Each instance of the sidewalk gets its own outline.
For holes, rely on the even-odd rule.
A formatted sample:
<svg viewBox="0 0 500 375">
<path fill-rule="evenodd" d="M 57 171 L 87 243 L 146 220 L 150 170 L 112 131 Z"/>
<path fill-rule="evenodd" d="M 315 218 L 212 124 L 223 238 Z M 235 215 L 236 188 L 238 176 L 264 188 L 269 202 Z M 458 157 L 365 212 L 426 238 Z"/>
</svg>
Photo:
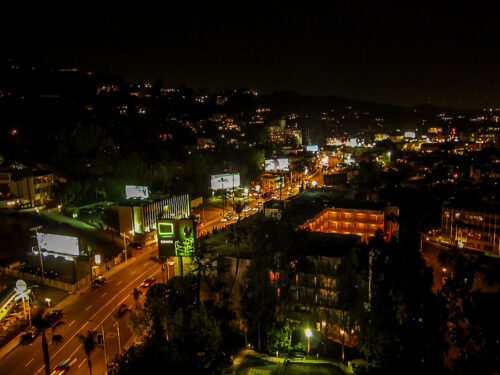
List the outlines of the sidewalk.
<svg viewBox="0 0 500 375">
<path fill-rule="evenodd" d="M 64 310 L 66 307 L 71 305 L 74 301 L 91 288 L 91 285 L 87 285 L 76 292 L 67 296 L 57 304 L 46 309 L 45 311 L 48 312 L 55 310 Z M 9 342 L 0 348 L 0 361 L 4 358 L 18 346 L 20 342 L 21 336 L 26 332 L 21 332 L 16 336 L 12 338 Z M 127 262 L 123 262 L 113 267 L 108 271 L 103 273 L 107 278 L 119 272 L 129 265 L 137 260 L 137 257 L 132 257 L 127 260 Z M 151 256 L 148 251 L 138 257 Z"/>
</svg>

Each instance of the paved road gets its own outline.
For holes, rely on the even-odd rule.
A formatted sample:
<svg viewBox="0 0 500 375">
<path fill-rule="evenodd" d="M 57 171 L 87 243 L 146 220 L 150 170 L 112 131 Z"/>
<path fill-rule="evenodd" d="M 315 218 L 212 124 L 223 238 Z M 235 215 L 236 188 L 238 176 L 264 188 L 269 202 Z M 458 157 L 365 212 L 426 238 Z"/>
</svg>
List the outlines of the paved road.
<svg viewBox="0 0 500 375">
<path fill-rule="evenodd" d="M 60 344 L 49 344 L 51 368 L 68 358 L 76 358 L 78 362 L 71 368 L 71 374 L 88 374 L 88 369 L 85 354 L 82 349 L 82 345 L 76 336 L 78 334 L 85 334 L 89 330 L 95 330 L 101 333 L 101 326 L 104 324 L 108 360 L 112 360 L 118 351 L 118 340 L 114 314 L 122 303 L 128 306 L 134 306 L 134 302 L 131 294 L 134 287 L 138 287 L 143 280 L 151 276 L 155 276 L 157 280 L 161 279 L 160 265 L 148 260 L 150 256 L 157 255 L 157 249 L 150 248 L 145 251 L 121 270 L 108 278 L 108 282 L 100 288 L 95 290 L 89 290 L 76 297 L 72 303 L 63 309 L 64 315 L 63 319 L 64 323 L 55 332 L 62 335 L 64 339 Z M 44 374 L 44 365 L 42 356 L 41 339 L 39 336 L 31 345 L 18 347 L 0 362 L 0 374 L 16 375 L 21 374 Z M 94 374 L 103 374 L 105 369 L 103 347 L 98 347 L 91 356 Z M 118 320 L 120 332 L 121 346 L 125 346 L 132 336 L 127 324 L 128 313 Z M 47 334 L 49 341 L 52 334 L 50 330 Z"/>
</svg>

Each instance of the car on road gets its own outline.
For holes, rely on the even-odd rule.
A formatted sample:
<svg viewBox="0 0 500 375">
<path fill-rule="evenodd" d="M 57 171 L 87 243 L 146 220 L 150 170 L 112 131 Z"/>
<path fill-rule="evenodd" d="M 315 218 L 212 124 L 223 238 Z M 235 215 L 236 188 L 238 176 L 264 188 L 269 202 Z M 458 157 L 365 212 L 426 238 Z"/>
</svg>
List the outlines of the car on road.
<svg viewBox="0 0 500 375">
<path fill-rule="evenodd" d="M 77 358 L 68 358 L 68 359 L 58 364 L 50 374 L 53 375 L 62 375 L 69 371 L 71 367 L 72 366 L 77 362 Z"/>
<path fill-rule="evenodd" d="M 92 285 L 97 288 L 106 283 L 107 279 L 106 277 L 102 276 L 97 276 L 93 281 Z"/>
<path fill-rule="evenodd" d="M 148 288 L 154 284 L 155 284 L 156 280 L 155 278 L 147 278 L 149 279 L 145 279 L 141 284 L 140 287 L 144 288 Z"/>
<path fill-rule="evenodd" d="M 227 218 L 223 218 L 219 221 L 223 222 L 227 222 L 229 220 Z"/>
<path fill-rule="evenodd" d="M 51 327 L 53 326 L 62 319 L 63 315 L 63 312 L 60 310 L 54 310 L 46 314 L 45 318 L 48 319 L 49 323 Z"/>
<path fill-rule="evenodd" d="M 136 241 L 132 242 L 131 243 L 130 241 L 129 246 L 134 248 L 138 250 L 142 249 L 142 244 Z"/>
<path fill-rule="evenodd" d="M 33 342 L 40 333 L 41 332 L 37 329 L 33 329 L 33 330 L 25 332 L 25 333 L 21 335 L 20 341 L 20 345 L 27 345 Z"/>
</svg>

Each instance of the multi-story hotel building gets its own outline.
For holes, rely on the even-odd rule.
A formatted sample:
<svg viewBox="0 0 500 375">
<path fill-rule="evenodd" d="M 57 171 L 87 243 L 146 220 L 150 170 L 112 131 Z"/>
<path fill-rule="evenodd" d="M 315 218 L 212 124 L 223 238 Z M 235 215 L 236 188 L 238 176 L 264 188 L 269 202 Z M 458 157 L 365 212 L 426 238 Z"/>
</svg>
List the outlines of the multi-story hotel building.
<svg viewBox="0 0 500 375">
<path fill-rule="evenodd" d="M 351 205 L 343 207 L 331 207 L 327 208 L 300 226 L 300 229 L 309 229 L 315 232 L 355 235 L 359 236 L 362 242 L 368 243 L 370 238 L 374 236 L 377 231 L 381 231 L 387 240 L 398 236 L 398 227 L 397 218 L 399 214 L 399 209 L 393 206 L 389 206 L 384 203 L 365 202 L 364 205 Z"/>
</svg>

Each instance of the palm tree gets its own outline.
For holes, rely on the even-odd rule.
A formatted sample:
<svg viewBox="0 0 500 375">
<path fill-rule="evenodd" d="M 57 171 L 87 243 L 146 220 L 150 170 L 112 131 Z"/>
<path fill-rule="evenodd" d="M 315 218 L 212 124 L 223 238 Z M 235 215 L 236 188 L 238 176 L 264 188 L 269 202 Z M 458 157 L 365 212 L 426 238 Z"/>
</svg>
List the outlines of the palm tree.
<svg viewBox="0 0 500 375">
<path fill-rule="evenodd" d="M 46 375 L 50 375 L 50 357 L 48 349 L 48 344 L 46 335 L 46 331 L 52 328 L 53 335 L 52 340 L 53 343 L 58 343 L 62 341 L 62 336 L 53 334 L 55 330 L 59 325 L 58 323 L 52 327 L 52 320 L 47 317 L 43 317 L 41 313 L 33 318 L 32 322 L 35 328 L 41 332 L 42 340 L 42 349 Z"/>
<path fill-rule="evenodd" d="M 241 212 L 242 214 L 243 210 L 246 205 L 245 203 L 241 201 L 238 201 L 234 203 L 233 208 L 234 212 L 238 215 L 238 220 L 236 221 L 240 221 L 241 217 Z"/>
<path fill-rule="evenodd" d="M 96 338 L 97 332 L 88 330 L 87 334 L 85 335 L 80 334 L 78 335 L 77 336 L 83 345 L 84 350 L 87 357 L 89 370 L 90 375 L 92 375 L 92 370 L 91 357 L 90 359 L 91 354 L 95 349 L 97 346 L 97 342 Z"/>
<path fill-rule="evenodd" d="M 135 287 L 132 293 L 133 297 L 133 298 L 136 304 L 136 309 L 139 304 L 138 301 L 139 301 L 139 297 L 143 294 L 142 291 L 141 291 L 136 288 Z"/>
<path fill-rule="evenodd" d="M 239 270 L 240 260 L 240 247 L 241 243 L 247 239 L 247 233 L 245 229 L 237 225 L 233 225 L 229 234 L 230 241 L 231 241 L 235 248 L 237 253 L 236 255 L 237 259 L 234 276 L 231 285 L 229 292 L 231 293 L 232 290 L 236 281 Z"/>
</svg>

